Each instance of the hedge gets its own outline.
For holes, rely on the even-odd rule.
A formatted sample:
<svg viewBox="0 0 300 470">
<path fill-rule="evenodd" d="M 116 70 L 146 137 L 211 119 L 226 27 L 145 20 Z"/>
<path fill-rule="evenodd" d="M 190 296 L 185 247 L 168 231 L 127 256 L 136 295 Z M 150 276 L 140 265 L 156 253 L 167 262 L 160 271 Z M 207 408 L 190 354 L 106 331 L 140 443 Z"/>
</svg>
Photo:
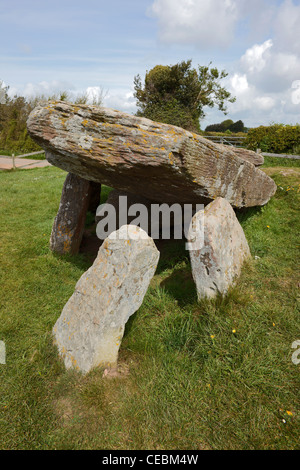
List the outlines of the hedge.
<svg viewBox="0 0 300 470">
<path fill-rule="evenodd" d="M 247 148 L 255 151 L 259 147 L 263 152 L 278 153 L 276 154 L 285 153 L 300 153 L 300 124 L 292 125 L 274 124 L 270 126 L 262 126 L 248 130 L 246 142 Z"/>
</svg>

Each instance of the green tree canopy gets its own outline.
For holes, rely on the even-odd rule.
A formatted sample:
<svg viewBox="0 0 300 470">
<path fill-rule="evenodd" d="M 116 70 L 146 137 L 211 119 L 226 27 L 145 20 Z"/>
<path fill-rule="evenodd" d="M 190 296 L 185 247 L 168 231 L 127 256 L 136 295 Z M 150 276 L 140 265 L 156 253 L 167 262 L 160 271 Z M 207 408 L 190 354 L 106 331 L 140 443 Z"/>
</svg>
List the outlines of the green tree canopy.
<svg viewBox="0 0 300 470">
<path fill-rule="evenodd" d="M 246 130 L 243 121 L 240 120 L 236 122 L 231 121 L 233 120 L 228 119 L 218 124 L 214 124 L 210 125 L 205 128 L 205 132 L 224 132 L 229 131 L 235 133 L 242 132 L 246 132 Z"/>
<path fill-rule="evenodd" d="M 220 81 L 228 75 L 224 70 L 220 71 L 216 68 L 208 66 L 198 66 L 198 70 L 192 67 L 192 60 L 184 61 L 172 66 L 168 66 L 158 65 L 146 73 L 144 84 L 143 85 L 140 75 L 134 76 L 134 87 L 138 110 L 136 115 L 146 117 L 153 120 L 176 125 L 195 132 L 200 130 L 199 120 L 204 118 L 205 115 L 204 108 L 218 106 L 218 109 L 227 114 L 226 102 L 234 102 L 235 98 L 221 85 Z"/>
</svg>

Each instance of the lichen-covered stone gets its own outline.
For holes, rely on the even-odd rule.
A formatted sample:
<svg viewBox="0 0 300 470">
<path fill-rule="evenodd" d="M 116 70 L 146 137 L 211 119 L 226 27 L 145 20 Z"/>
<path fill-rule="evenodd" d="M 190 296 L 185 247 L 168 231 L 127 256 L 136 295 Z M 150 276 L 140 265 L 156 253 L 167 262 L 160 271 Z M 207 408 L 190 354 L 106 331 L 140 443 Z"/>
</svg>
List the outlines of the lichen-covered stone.
<svg viewBox="0 0 300 470">
<path fill-rule="evenodd" d="M 235 153 L 235 155 L 243 160 L 244 160 L 255 165 L 256 166 L 260 166 L 264 164 L 264 156 L 260 154 L 250 150 L 240 147 L 236 147 L 230 146 L 230 150 Z"/>
<path fill-rule="evenodd" d="M 123 335 L 126 322 L 132 314 L 136 312 L 141 305 L 150 282 L 155 272 L 159 257 L 159 253 L 153 241 L 143 230 L 138 227 L 132 225 L 123 227 L 109 236 L 100 247 L 97 258 L 93 264 L 82 276 L 76 284 L 75 291 L 65 306 L 53 329 L 54 337 L 60 354 L 63 358 L 66 368 L 75 368 L 85 373 L 98 366 L 105 367 L 115 367 L 117 363 L 118 352 Z"/>
<path fill-rule="evenodd" d="M 76 175 L 69 173 L 67 176 L 63 186 L 61 199 L 58 211 L 54 221 L 50 238 L 50 249 L 54 252 L 60 254 L 74 254 L 78 253 L 85 226 L 86 216 L 89 205 L 92 192 L 92 186 L 90 182 Z"/>
<path fill-rule="evenodd" d="M 195 214 L 191 222 L 188 238 L 189 243 L 197 249 L 190 249 L 190 256 L 193 276 L 196 286 L 199 299 L 205 297 L 212 298 L 219 294 L 226 294 L 230 286 L 233 285 L 240 275 L 242 267 L 245 261 L 250 258 L 250 250 L 243 230 L 237 219 L 234 211 L 226 199 L 218 198 L 204 208 L 204 212 L 200 211 Z M 195 242 L 197 235 L 197 228 L 204 224 L 204 232 L 203 243 L 197 246 Z"/>
<path fill-rule="evenodd" d="M 32 138 L 45 149 L 46 157 L 51 164 L 89 180 L 105 184 L 119 190 L 139 194 L 148 199 L 163 203 L 177 203 L 207 204 L 217 197 L 226 198 L 234 208 L 265 205 L 275 193 L 276 187 L 274 181 L 254 165 L 239 156 L 227 146 L 220 145 L 178 127 L 151 121 L 107 108 L 85 105 L 76 105 L 64 102 L 49 102 L 35 108 L 30 115 L 27 123 L 28 131 Z"/>
</svg>

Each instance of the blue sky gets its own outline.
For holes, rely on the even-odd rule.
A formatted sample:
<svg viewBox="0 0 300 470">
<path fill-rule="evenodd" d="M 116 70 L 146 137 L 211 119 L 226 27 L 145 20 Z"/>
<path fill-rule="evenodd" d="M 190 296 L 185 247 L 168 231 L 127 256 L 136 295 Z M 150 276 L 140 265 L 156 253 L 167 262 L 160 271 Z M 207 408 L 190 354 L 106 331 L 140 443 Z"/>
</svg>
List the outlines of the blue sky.
<svg viewBox="0 0 300 470">
<path fill-rule="evenodd" d="M 241 119 L 250 127 L 271 122 L 300 123 L 300 0 L 184 0 L 51 0 L 0 0 L 0 79 L 10 86 L 10 92 L 30 96 L 43 93 L 47 95 L 64 89 L 76 94 L 85 92 L 96 93 L 101 89 L 105 92 L 104 105 L 132 113 L 136 111 L 133 93 L 133 77 L 139 73 L 143 78 L 146 71 L 158 64 L 172 65 L 182 60 L 192 59 L 194 66 L 208 64 L 211 60 L 214 66 L 226 69 L 229 74 L 224 84 L 237 98 L 236 103 L 230 105 L 227 118 L 235 120 Z M 223 121 L 226 117 L 215 109 L 208 110 L 206 119 L 200 124 L 203 129 L 207 124 Z"/>
</svg>

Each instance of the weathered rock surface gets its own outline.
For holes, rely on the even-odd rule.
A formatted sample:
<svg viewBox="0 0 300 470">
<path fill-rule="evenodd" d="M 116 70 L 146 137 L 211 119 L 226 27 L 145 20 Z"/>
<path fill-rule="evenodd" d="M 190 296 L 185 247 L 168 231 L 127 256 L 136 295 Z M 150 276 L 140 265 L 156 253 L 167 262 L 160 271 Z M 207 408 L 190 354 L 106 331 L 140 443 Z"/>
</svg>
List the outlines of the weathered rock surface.
<svg viewBox="0 0 300 470">
<path fill-rule="evenodd" d="M 97 366 L 110 367 L 116 367 L 118 352 L 128 318 L 137 311 L 141 304 L 150 282 L 155 272 L 159 257 L 159 253 L 152 239 L 141 229 L 135 226 L 124 226 L 119 230 L 113 233 L 106 239 L 100 248 L 94 264 L 85 272 L 77 283 L 73 294 L 65 306 L 53 329 L 55 342 L 67 368 L 73 367 L 85 373 Z"/>
<path fill-rule="evenodd" d="M 226 198 L 234 208 L 247 207 L 266 204 L 276 191 L 276 186 L 273 180 L 252 164 L 238 157 L 230 148 L 216 144 L 200 136 L 176 127 L 133 116 L 107 108 L 84 105 L 75 105 L 64 102 L 52 102 L 37 106 L 30 115 L 27 124 L 29 135 L 45 149 L 47 158 L 50 163 L 86 179 L 108 185 L 125 192 L 133 192 L 151 200 L 168 203 L 172 202 L 207 204 L 217 197 Z"/>
<path fill-rule="evenodd" d="M 260 154 L 247 149 L 236 147 L 230 147 L 230 150 L 235 153 L 235 155 L 243 160 L 244 160 L 255 165 L 256 166 L 260 166 L 264 164 L 264 156 Z M 221 146 L 227 148 L 229 148 L 224 145 Z"/>
<path fill-rule="evenodd" d="M 197 224 L 199 220 L 204 226 L 204 230 L 203 245 L 190 250 L 190 256 L 193 276 L 196 286 L 199 299 L 205 297 L 211 298 L 219 294 L 226 294 L 230 286 L 234 285 L 235 281 L 240 275 L 243 263 L 250 257 L 250 250 L 244 233 L 230 204 L 224 198 L 217 198 L 216 200 L 205 207 L 204 212 L 200 211 L 193 217 L 190 228 L 188 238 L 189 242 L 195 243 L 195 236 L 197 236 Z"/>
<path fill-rule="evenodd" d="M 50 239 L 50 249 L 59 254 L 74 254 L 78 253 L 84 230 L 87 211 L 88 210 L 95 183 L 92 183 L 76 175 L 69 173 L 67 176 L 63 186 L 61 199 L 57 215 L 54 221 Z"/>
</svg>

